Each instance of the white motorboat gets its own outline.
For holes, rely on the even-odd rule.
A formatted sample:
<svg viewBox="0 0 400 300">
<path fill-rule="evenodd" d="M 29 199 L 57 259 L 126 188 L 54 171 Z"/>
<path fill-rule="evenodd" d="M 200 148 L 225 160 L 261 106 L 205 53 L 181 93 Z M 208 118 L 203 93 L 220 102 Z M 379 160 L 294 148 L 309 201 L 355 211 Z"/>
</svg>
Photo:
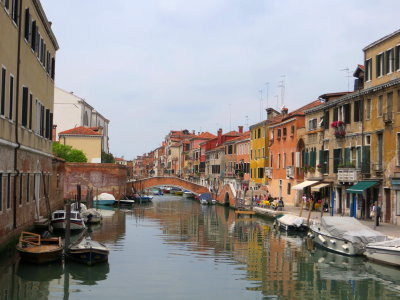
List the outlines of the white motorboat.
<svg viewBox="0 0 400 300">
<path fill-rule="evenodd" d="M 379 232 L 371 229 L 364 225 L 354 218 L 348 217 L 323 216 L 320 223 L 313 222 L 310 227 L 309 237 L 313 238 L 314 242 L 318 245 L 329 250 L 342 254 L 351 256 L 364 254 L 367 244 L 375 242 L 379 242 L 387 240 L 386 236 Z"/>
<path fill-rule="evenodd" d="M 275 226 L 282 229 L 286 231 L 303 231 L 307 229 L 304 218 L 289 214 L 286 214 L 279 217 L 277 217 L 274 223 Z"/>
<path fill-rule="evenodd" d="M 57 210 L 52 213 L 51 226 L 52 226 L 54 230 L 65 230 L 66 226 L 66 211 L 64 210 Z M 78 211 L 71 211 L 70 216 L 70 229 L 73 230 L 82 230 L 86 228 L 85 224 L 83 219 Z"/>
<path fill-rule="evenodd" d="M 112 194 L 106 193 L 102 193 L 94 197 L 93 202 L 94 204 L 99 205 L 114 205 L 115 199 L 115 198 Z"/>
<path fill-rule="evenodd" d="M 400 266 L 400 238 L 385 241 L 367 244 L 365 254 L 368 259 L 378 262 L 390 265 L 396 266 Z"/>
</svg>

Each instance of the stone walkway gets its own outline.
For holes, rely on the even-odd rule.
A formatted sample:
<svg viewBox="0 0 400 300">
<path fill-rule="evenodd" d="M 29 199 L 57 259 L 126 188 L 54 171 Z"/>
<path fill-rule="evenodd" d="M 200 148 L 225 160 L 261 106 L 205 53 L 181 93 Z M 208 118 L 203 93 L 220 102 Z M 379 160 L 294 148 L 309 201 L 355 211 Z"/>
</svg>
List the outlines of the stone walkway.
<svg viewBox="0 0 400 300">
<path fill-rule="evenodd" d="M 294 215 L 299 216 L 300 212 L 300 207 L 285 207 L 283 211 L 277 211 L 270 209 L 258 207 L 254 207 L 254 210 L 257 214 L 271 217 L 275 217 L 276 215 L 289 213 Z M 388 236 L 392 238 L 400 238 L 400 226 L 395 225 L 387 223 L 380 223 L 375 229 L 383 234 Z M 317 211 L 312 211 L 309 219 L 319 220 L 321 216 L 321 212 Z M 372 229 L 374 229 L 374 221 L 370 220 L 364 221 L 366 220 L 358 220 L 362 223 Z M 303 210 L 301 217 L 308 218 L 309 210 Z M 324 213 L 323 215 L 328 215 L 328 213 Z"/>
</svg>

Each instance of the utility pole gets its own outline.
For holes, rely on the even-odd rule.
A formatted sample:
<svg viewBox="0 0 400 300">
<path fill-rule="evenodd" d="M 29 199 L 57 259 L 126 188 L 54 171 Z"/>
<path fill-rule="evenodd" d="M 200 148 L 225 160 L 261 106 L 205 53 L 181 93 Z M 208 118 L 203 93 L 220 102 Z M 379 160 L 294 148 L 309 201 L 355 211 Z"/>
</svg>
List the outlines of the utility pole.
<svg viewBox="0 0 400 300">
<path fill-rule="evenodd" d="M 347 67 L 343 69 L 341 69 L 341 71 L 345 71 L 346 73 L 345 77 L 347 77 L 347 91 L 350 91 L 350 77 L 351 77 L 349 68 Z"/>
<path fill-rule="evenodd" d="M 260 96 L 260 122 L 262 119 L 262 100 L 263 102 L 262 95 L 262 89 L 259 90 Z"/>
<path fill-rule="evenodd" d="M 269 82 L 267 82 L 265 83 L 266 87 L 266 105 L 268 109 L 269 106 Z"/>
</svg>

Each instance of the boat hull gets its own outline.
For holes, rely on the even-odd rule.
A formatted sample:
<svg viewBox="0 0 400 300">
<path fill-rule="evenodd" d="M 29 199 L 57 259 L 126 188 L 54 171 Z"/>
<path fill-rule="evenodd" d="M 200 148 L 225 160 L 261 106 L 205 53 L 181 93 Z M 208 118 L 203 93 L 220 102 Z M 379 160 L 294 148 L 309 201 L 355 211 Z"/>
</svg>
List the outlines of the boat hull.
<svg viewBox="0 0 400 300">
<path fill-rule="evenodd" d="M 64 219 L 60 219 L 62 220 L 52 220 L 51 222 L 51 226 L 52 226 L 54 230 L 65 230 L 66 228 L 66 220 Z M 83 230 L 85 227 L 84 222 L 81 220 L 71 220 L 70 223 L 70 230 L 74 230 L 78 231 L 79 230 Z"/>
<path fill-rule="evenodd" d="M 310 231 L 308 236 L 312 238 L 316 245 L 328 250 L 341 254 L 351 256 L 361 255 L 365 252 L 365 248 L 358 247 L 354 244 L 348 241 L 343 239 L 337 238 L 319 230 L 315 226 L 310 226 Z"/>
<path fill-rule="evenodd" d="M 366 246 L 365 256 L 370 260 L 381 263 L 394 266 L 400 266 L 400 249 L 391 249 L 388 247 L 380 247 Z"/>
<path fill-rule="evenodd" d="M 61 248 L 51 251 L 43 253 L 34 253 L 26 251 L 25 250 L 18 247 L 17 248 L 17 249 L 22 260 L 30 263 L 39 264 L 43 264 L 57 261 L 61 260 L 62 256 L 62 253 L 63 249 Z"/>
<path fill-rule="evenodd" d="M 101 205 L 110 206 L 114 205 L 115 201 L 116 200 L 93 200 L 94 205 Z"/>
<path fill-rule="evenodd" d="M 294 225 L 289 225 L 282 222 L 279 222 L 279 220 L 277 220 L 276 223 L 278 227 L 279 228 L 285 231 L 290 231 L 305 232 L 307 230 L 307 226 L 302 225 L 298 227 Z"/>
<path fill-rule="evenodd" d="M 108 259 L 108 252 L 94 249 L 81 249 L 77 250 L 69 250 L 68 255 L 69 258 L 77 262 L 89 265 L 98 264 L 96 263 L 106 262 Z"/>
</svg>

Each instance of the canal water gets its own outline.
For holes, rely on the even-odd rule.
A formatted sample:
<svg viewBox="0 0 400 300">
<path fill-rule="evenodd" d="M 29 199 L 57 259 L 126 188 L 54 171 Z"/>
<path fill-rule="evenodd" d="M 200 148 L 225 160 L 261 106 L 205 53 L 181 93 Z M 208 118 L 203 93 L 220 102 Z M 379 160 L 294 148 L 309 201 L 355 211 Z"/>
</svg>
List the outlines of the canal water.
<svg viewBox="0 0 400 300">
<path fill-rule="evenodd" d="M 69 262 L 42 266 L 29 265 L 20 262 L 17 254 L 0 258 L 0 300 L 18 299 L 179 299 L 333 299 L 400 299 L 400 270 L 368 262 L 361 258 L 344 257 L 318 249 L 308 250 L 302 236 L 288 234 L 274 230 L 271 220 L 254 217 L 235 217 L 234 210 L 220 206 L 202 206 L 193 200 L 175 196 L 156 196 L 150 205 L 136 206 L 130 209 L 110 208 L 102 211 L 104 218 L 103 223 L 91 228 L 92 238 L 106 244 L 110 249 L 109 262 L 91 267 Z"/>
</svg>

